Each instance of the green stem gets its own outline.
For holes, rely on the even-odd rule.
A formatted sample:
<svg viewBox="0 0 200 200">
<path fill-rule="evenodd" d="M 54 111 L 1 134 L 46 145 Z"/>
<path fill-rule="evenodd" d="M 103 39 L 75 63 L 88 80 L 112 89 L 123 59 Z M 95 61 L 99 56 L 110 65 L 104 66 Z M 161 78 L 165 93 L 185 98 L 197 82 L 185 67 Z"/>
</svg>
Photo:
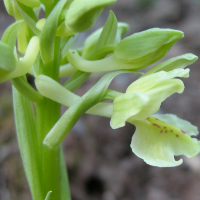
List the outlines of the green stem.
<svg viewBox="0 0 200 200">
<path fill-rule="evenodd" d="M 53 150 L 45 147 L 42 143 L 42 142 L 46 135 L 59 118 L 60 114 L 60 105 L 46 98 L 43 99 L 43 100 L 36 105 L 36 113 L 37 127 L 38 143 L 38 147 L 40 154 L 40 169 L 41 169 L 40 173 L 42 177 L 42 189 L 44 198 L 48 191 L 52 191 L 51 198 L 51 200 L 55 200 L 60 199 L 60 165 L 59 167 L 60 161 L 60 152 L 59 148 Z"/>
<path fill-rule="evenodd" d="M 36 121 L 37 125 L 38 145 L 39 150 L 40 154 L 40 169 L 41 169 L 40 173 L 42 177 L 42 189 L 44 197 L 49 191 L 53 191 L 52 192 L 49 198 L 51 200 L 57 200 L 61 199 L 61 180 L 65 178 L 61 176 L 60 163 L 60 151 L 61 145 L 55 149 L 50 149 L 44 145 L 42 143 L 46 135 L 58 120 L 60 116 L 60 104 L 57 103 L 47 98 L 45 98 L 36 104 Z M 59 74 L 60 56 L 59 52 L 60 46 L 60 39 L 55 37 L 54 56 L 54 60 L 50 62 L 45 64 L 41 60 L 40 65 L 41 74 L 44 74 L 52 78 L 56 81 L 60 80 L 59 79 Z"/>
</svg>

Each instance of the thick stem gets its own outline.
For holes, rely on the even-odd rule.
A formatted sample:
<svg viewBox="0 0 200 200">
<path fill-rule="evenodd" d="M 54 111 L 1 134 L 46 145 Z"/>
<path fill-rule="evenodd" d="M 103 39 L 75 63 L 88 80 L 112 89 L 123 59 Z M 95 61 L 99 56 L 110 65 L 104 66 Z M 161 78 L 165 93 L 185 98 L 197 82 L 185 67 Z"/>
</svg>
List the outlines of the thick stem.
<svg viewBox="0 0 200 200">
<path fill-rule="evenodd" d="M 52 200 L 59 200 L 61 197 L 61 179 L 65 178 L 61 176 L 60 163 L 60 155 L 61 149 L 60 151 L 61 146 L 53 150 L 43 145 L 42 143 L 46 135 L 58 120 L 60 116 L 60 104 L 57 103 L 49 99 L 45 98 L 43 100 L 36 104 L 36 121 L 37 125 L 38 145 L 39 150 L 40 154 L 40 169 L 41 169 L 40 173 L 42 177 L 42 190 L 45 199 L 46 194 L 50 191 L 52 191 L 50 198 Z M 60 52 L 60 39 L 56 37 L 55 41 L 54 54 L 54 60 L 44 65 L 41 60 L 40 65 L 40 70 L 41 74 L 44 74 L 52 78 L 56 81 L 60 80 L 59 79 Z"/>
<path fill-rule="evenodd" d="M 46 135 L 56 122 L 59 118 L 60 114 L 60 105 L 46 98 L 43 99 L 45 100 L 43 100 L 37 104 L 36 109 L 37 130 L 38 140 L 38 144 L 40 155 L 40 169 L 41 169 L 40 173 L 42 177 L 42 189 L 44 198 L 48 191 L 52 191 L 51 198 L 51 200 L 56 200 L 60 199 L 60 192 L 61 194 L 60 187 L 60 152 L 59 148 L 52 150 L 44 146 L 42 143 Z"/>
</svg>

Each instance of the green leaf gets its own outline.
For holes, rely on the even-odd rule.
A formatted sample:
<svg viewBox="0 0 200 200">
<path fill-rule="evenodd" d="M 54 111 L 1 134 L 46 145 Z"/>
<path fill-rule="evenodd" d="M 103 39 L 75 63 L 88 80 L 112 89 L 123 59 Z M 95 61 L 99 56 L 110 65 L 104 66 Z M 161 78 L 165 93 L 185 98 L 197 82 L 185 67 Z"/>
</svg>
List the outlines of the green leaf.
<svg viewBox="0 0 200 200">
<path fill-rule="evenodd" d="M 89 28 L 93 26 L 101 12 L 102 12 L 103 8 L 116 2 L 116 0 L 103 0 L 99 1 L 83 0 L 74 0 L 71 4 L 67 13 L 65 20 L 66 27 L 74 33 L 81 32 L 88 30 Z"/>
<path fill-rule="evenodd" d="M 108 18 L 104 26 L 99 38 L 98 39 L 91 52 L 90 51 L 89 59 L 93 57 L 97 51 L 106 46 L 113 45 L 113 43 L 115 39 L 117 31 L 117 20 L 113 12 L 111 10 Z"/>
<path fill-rule="evenodd" d="M 63 86 L 69 90 L 70 91 L 74 91 L 80 87 L 88 78 L 90 75 L 90 73 L 86 73 L 81 71 L 78 71 L 74 73 L 72 77 L 63 84 Z"/>
<path fill-rule="evenodd" d="M 33 111 L 32 103 L 23 96 L 13 87 L 14 110 L 15 117 L 15 121 L 17 133 L 17 137 L 22 158 L 23 164 L 30 188 L 31 190 L 33 200 L 34 199 L 42 200 L 43 199 L 41 190 L 41 186 L 40 184 L 41 182 L 39 174 L 39 161 L 37 149 L 36 142 L 35 118 L 34 109 Z"/>
<path fill-rule="evenodd" d="M 156 65 L 142 75 L 142 77 L 146 76 L 153 73 L 158 72 L 162 70 L 163 71 L 168 71 L 166 72 L 179 68 L 184 68 L 189 65 L 190 65 L 195 62 L 198 58 L 198 57 L 193 54 L 189 53 L 185 54 L 183 54 L 183 55 L 172 58 L 165 61 Z"/>
<path fill-rule="evenodd" d="M 12 24 L 7 28 L 2 37 L 1 40 L 3 42 L 10 46 L 13 50 L 16 43 L 17 35 L 19 27 L 22 21 L 21 19 L 20 21 L 18 21 Z"/>
<path fill-rule="evenodd" d="M 114 54 L 117 58 L 125 61 L 131 63 L 136 63 L 141 66 L 140 62 L 143 62 L 142 67 L 147 66 L 155 62 L 160 59 L 168 52 L 175 42 L 183 38 L 183 32 L 175 30 L 169 29 L 165 29 L 153 28 L 148 30 L 137 33 L 125 38 L 119 43 L 115 49 Z"/>
<path fill-rule="evenodd" d="M 107 74 L 100 79 L 89 91 L 74 103 L 62 116 L 57 122 L 47 135 L 44 140 L 43 143 L 49 147 L 51 148 L 55 148 L 61 143 L 64 138 L 82 115 L 90 108 L 96 104 L 100 102 L 101 102 L 110 83 L 115 76 L 119 74 L 124 73 L 124 71 L 115 71 L 117 72 L 112 72 Z"/>
<path fill-rule="evenodd" d="M 101 28 L 97 30 L 88 37 L 85 42 L 83 52 L 83 58 L 87 59 L 89 56 L 89 55 L 99 39 L 100 36 L 102 32 L 103 28 Z M 121 40 L 122 35 L 128 30 L 128 25 L 124 23 L 118 23 L 117 28 L 117 32 L 114 43 L 114 48 L 116 47 L 115 45 L 118 44 Z M 111 51 L 114 52 L 114 49 Z"/>
<path fill-rule="evenodd" d="M 40 31 L 36 28 L 37 18 L 35 14 L 32 9 L 24 5 L 19 2 L 18 2 L 15 0 L 14 1 L 16 6 L 24 20 L 31 29 L 36 35 L 40 35 Z"/>
<path fill-rule="evenodd" d="M 87 59 L 88 58 L 90 53 L 94 47 L 100 36 L 103 29 L 103 27 L 98 29 L 97 30 L 87 37 L 84 44 L 83 54 L 83 58 Z"/>
<path fill-rule="evenodd" d="M 60 166 L 61 170 L 60 168 L 61 174 L 61 200 L 71 200 L 70 189 L 69 181 L 68 176 L 65 160 L 64 153 L 62 148 L 59 149 L 61 149 L 60 152 Z"/>
<path fill-rule="evenodd" d="M 58 22 L 59 16 L 63 7 L 65 4 L 67 0 L 60 0 L 53 9 L 49 16 L 48 17 L 44 26 L 41 32 L 41 36 L 40 49 L 41 56 L 44 63 L 47 63 L 53 60 L 54 60 L 54 39 L 55 39 Z"/>
<path fill-rule="evenodd" d="M 60 48 L 63 49 L 67 42 L 70 40 L 71 36 L 67 36 L 69 37 L 65 37 L 61 38 L 61 41 Z"/>
<path fill-rule="evenodd" d="M 65 44 L 61 52 L 62 57 L 66 55 L 68 50 L 69 50 L 76 40 L 78 36 L 78 34 L 77 34 L 70 36 L 70 37 Z"/>
<path fill-rule="evenodd" d="M 7 74 L 11 73 L 16 67 L 16 60 L 13 53 L 13 49 L 8 45 L 2 42 L 0 42 L 0 79 L 4 78 Z"/>
<path fill-rule="evenodd" d="M 168 124 L 160 120 L 159 118 L 150 117 L 146 120 L 134 121 L 131 122 L 136 126 L 136 131 L 132 138 L 131 146 L 132 150 L 136 155 L 144 160 L 147 164 L 159 167 L 172 167 L 180 165 L 182 163 L 182 159 L 176 161 L 173 156 L 184 155 L 188 157 L 192 157 L 196 155 L 200 152 L 200 142 L 194 138 L 192 138 L 186 134 L 179 128 L 170 124 Z"/>
</svg>

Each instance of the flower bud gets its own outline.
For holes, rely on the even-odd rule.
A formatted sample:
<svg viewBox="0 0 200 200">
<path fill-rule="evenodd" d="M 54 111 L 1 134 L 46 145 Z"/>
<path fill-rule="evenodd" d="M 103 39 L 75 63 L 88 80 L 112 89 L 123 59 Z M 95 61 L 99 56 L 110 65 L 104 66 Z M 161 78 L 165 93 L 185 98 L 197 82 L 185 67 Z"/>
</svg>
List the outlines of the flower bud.
<svg viewBox="0 0 200 200">
<path fill-rule="evenodd" d="M 92 0 L 76 0 L 72 2 L 67 13 L 65 20 L 65 24 L 67 28 L 71 31 L 75 33 L 78 32 L 82 32 L 87 30 L 92 26 L 93 26 L 101 12 L 102 12 L 103 8 L 114 3 L 116 0 Z"/>
<path fill-rule="evenodd" d="M 38 0 L 18 0 L 18 1 L 27 6 L 32 8 L 37 7 L 39 6 L 41 2 Z"/>
<path fill-rule="evenodd" d="M 26 51 L 24 57 L 20 58 L 18 62 L 17 63 L 14 56 L 12 50 L 8 45 L 4 45 L 0 53 L 0 62 L 2 62 L 4 64 L 2 68 L 3 69 L 11 69 L 6 71 L 8 71 L 9 72 L 5 75 L 0 77 L 0 82 L 3 82 L 8 80 L 9 79 L 10 79 L 22 76 L 29 72 L 37 57 L 39 52 L 39 37 L 35 36 L 33 37 L 32 37 L 26 49 Z"/>
<path fill-rule="evenodd" d="M 147 66 L 157 61 L 167 54 L 166 53 L 171 49 L 171 48 L 175 42 L 182 38 L 183 38 L 183 32 L 175 30 L 169 29 L 152 28 L 142 32 L 136 33 L 130 36 L 125 38 L 119 43 L 115 49 L 114 54 L 116 58 L 123 60 L 128 63 L 132 63 L 139 66 L 138 67 L 138 68 L 142 68 Z"/>
<path fill-rule="evenodd" d="M 14 0 L 4 0 L 4 4 L 7 11 L 9 15 L 13 16 L 16 20 L 18 20 L 22 19 L 22 18 L 14 2 Z"/>
<path fill-rule="evenodd" d="M 13 52 L 12 48 L 8 45 L 2 42 L 0 42 L 0 79 L 4 78 L 6 75 L 13 71 L 16 67 L 16 62 Z"/>
<path fill-rule="evenodd" d="M 81 57 L 74 51 L 68 51 L 68 59 L 72 66 L 82 71 L 91 72 L 111 71 L 112 70 L 127 69 L 138 70 L 146 67 L 162 58 L 168 52 L 175 42 L 183 37 L 183 32 L 170 29 L 164 29 L 154 28 L 138 33 L 136 33 L 130 36 L 125 38 L 118 44 L 114 50 L 114 53 L 106 57 L 106 58 L 94 61 L 89 61 Z"/>
</svg>

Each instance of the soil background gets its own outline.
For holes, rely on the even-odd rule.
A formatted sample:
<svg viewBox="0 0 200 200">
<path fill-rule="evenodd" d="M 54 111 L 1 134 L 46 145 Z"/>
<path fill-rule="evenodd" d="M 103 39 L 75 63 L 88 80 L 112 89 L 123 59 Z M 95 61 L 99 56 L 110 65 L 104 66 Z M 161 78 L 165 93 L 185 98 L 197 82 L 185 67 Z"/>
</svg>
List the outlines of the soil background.
<svg viewBox="0 0 200 200">
<path fill-rule="evenodd" d="M 109 124 L 109 119 L 88 115 L 84 115 L 78 122 L 67 137 L 63 143 L 71 187 L 72 200 L 200 200 L 200 155 L 190 159 L 183 157 L 184 161 L 182 165 L 174 168 L 160 168 L 149 166 L 131 152 L 130 146 L 131 138 L 135 130 L 133 125 L 128 124 L 123 128 L 112 130 Z M 110 9 L 114 11 L 118 21 L 125 22 L 130 25 L 130 29 L 127 35 L 150 28 L 156 27 L 177 29 L 185 33 L 185 38 L 177 42 L 163 60 L 186 53 L 192 53 L 200 57 L 200 0 L 118 0 L 117 3 L 105 9 L 92 30 L 80 34 L 76 46 L 82 46 L 84 40 L 91 32 L 104 25 Z M 0 85 L 0 200 L 31 200 L 27 182 L 25 177 L 18 147 L 13 116 L 11 93 L 11 83 L 8 81 Z M 189 121 L 200 128 L 200 61 L 196 61 L 191 67 L 190 79 L 183 79 L 185 86 L 185 90 L 183 94 L 174 94 L 162 104 L 160 113 L 172 113 Z M 119 75 L 112 83 L 110 87 L 119 91 L 124 92 L 127 86 L 137 78 L 137 75 L 126 75 Z M 7 15 L 2 0 L 0 0 L 0 37 L 7 26 L 13 22 L 13 18 Z M 80 90 L 75 92 L 80 95 L 84 94 L 102 75 L 100 72 L 90 77 Z M 62 113 L 67 108 L 62 107 Z"/>
</svg>

